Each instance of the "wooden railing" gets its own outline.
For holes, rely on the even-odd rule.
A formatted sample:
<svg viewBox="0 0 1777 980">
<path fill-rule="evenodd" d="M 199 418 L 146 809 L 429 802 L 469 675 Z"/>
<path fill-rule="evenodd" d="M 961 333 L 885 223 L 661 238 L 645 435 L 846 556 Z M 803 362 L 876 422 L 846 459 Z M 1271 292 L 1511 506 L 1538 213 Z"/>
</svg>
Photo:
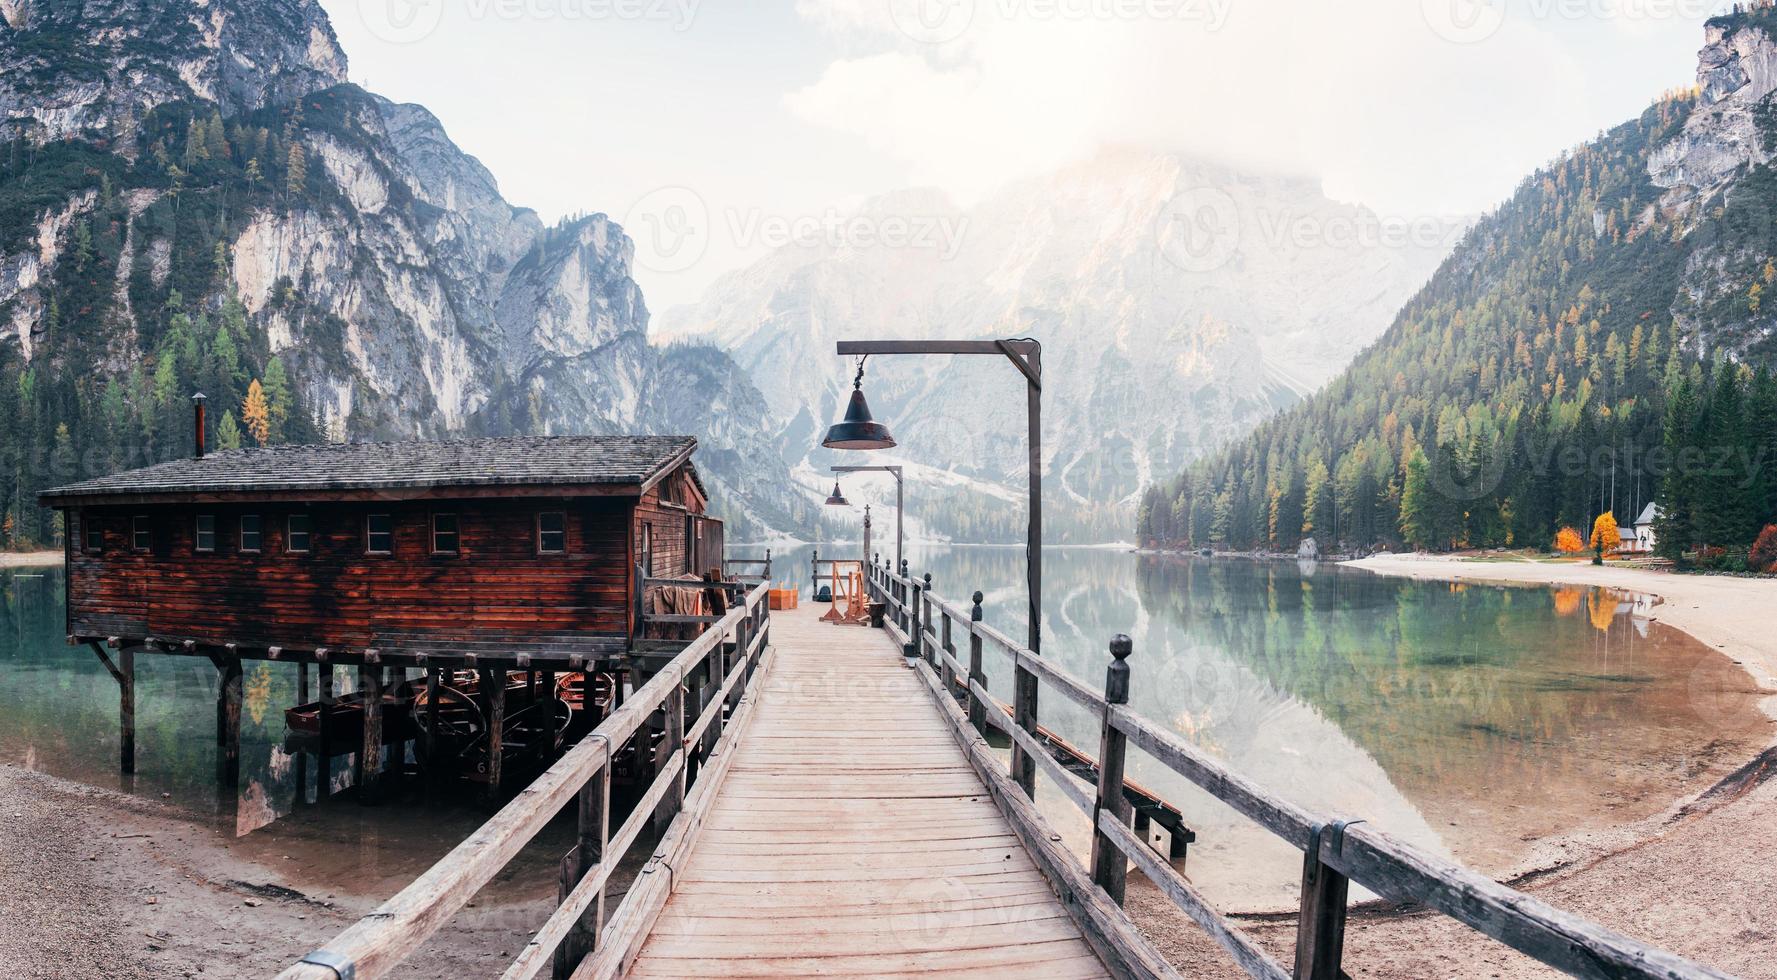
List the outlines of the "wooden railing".
<svg viewBox="0 0 1777 980">
<path fill-rule="evenodd" d="M 554 976 L 579 979 L 616 977 L 632 961 L 671 891 L 670 868 L 682 865 L 732 758 L 736 734 L 755 704 L 756 684 L 770 650 L 768 584 L 759 584 L 725 617 L 697 638 L 533 783 L 417 880 L 340 935 L 279 975 L 279 980 L 375 980 L 388 974 L 419 949 L 563 809 L 577 803 L 578 844 L 562 859 L 559 906 L 502 974 L 502 980 L 529 980 L 553 965 Z M 634 741 L 638 752 L 649 753 L 646 721 L 659 714 L 665 730 L 652 752 L 652 783 L 616 831 L 609 829 L 613 757 Z M 614 870 L 650 824 L 659 836 L 652 855 L 607 922 L 604 898 Z M 687 721 L 687 698 L 694 699 L 695 716 Z"/>
<path fill-rule="evenodd" d="M 1357 882 L 1387 900 L 1430 908 L 1569 975 L 1592 978 L 1711 978 L 1731 980 L 1728 975 L 1613 932 L 1392 837 L 1363 821 L 1315 815 L 1243 777 L 1173 733 L 1128 709 L 1130 639 L 1113 637 L 1104 689 L 1100 693 L 983 622 L 980 591 L 967 610 L 934 594 L 930 575 L 920 579 L 873 562 L 868 573 L 872 595 L 889 606 L 885 624 L 902 642 L 954 726 L 975 738 L 970 758 L 1101 954 L 1131 975 L 1177 975 L 1142 938 L 1100 903 L 1122 904 L 1128 864 L 1133 862 L 1168 898 L 1207 932 L 1249 976 L 1279 980 L 1339 980 L 1350 882 Z M 1294 964 L 1286 968 L 1211 905 L 1189 882 L 1130 829 L 1130 809 L 1122 788 L 1127 750 L 1132 745 L 1305 854 Z M 989 647 L 1012 661 L 1015 670 L 1052 688 L 1101 720 L 1097 790 L 1083 788 L 1039 744 L 1034 729 L 1034 697 L 1030 723 L 1020 723 L 989 694 L 983 653 Z M 982 740 L 989 726 L 1004 732 L 1086 816 L 1093 829 L 1090 871 L 1058 844 L 1034 806 L 1034 786 L 1016 782 Z M 949 693 L 959 677 L 967 684 L 966 713 Z M 967 663 L 958 658 L 956 633 L 968 637 Z"/>
</svg>

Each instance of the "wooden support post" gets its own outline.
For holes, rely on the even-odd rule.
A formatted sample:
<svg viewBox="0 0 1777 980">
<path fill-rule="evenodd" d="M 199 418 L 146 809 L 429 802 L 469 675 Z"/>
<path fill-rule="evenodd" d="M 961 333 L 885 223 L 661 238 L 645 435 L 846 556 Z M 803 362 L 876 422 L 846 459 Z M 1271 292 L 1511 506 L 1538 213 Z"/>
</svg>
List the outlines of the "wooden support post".
<svg viewBox="0 0 1777 980">
<path fill-rule="evenodd" d="M 974 691 L 973 684 L 978 682 L 984 690 L 987 682 L 984 670 L 983 638 L 971 628 L 970 637 L 969 678 L 972 683 L 968 696 L 968 716 L 971 723 L 984 738 L 987 733 L 986 707 Z M 972 596 L 973 603 L 970 615 L 972 624 L 982 622 L 984 593 L 977 591 Z"/>
<path fill-rule="evenodd" d="M 1113 724 L 1111 712 L 1107 706 L 1101 725 L 1101 739 L 1099 755 L 1099 779 L 1093 815 L 1092 880 L 1120 906 L 1124 902 L 1128 859 L 1113 840 L 1098 828 L 1098 821 L 1106 814 L 1125 825 L 1129 824 L 1131 808 L 1124 794 L 1127 736 Z M 1119 634 L 1109 642 L 1113 660 L 1107 669 L 1105 700 L 1108 706 L 1126 705 L 1129 700 L 1130 669 L 1126 662 L 1132 651 L 1132 642 L 1128 636 Z"/>
<path fill-rule="evenodd" d="M 1295 962 L 1293 976 L 1296 980 L 1340 980 L 1349 880 L 1343 875 L 1323 863 L 1320 855 L 1323 837 L 1329 837 L 1336 851 L 1342 842 L 1345 823 L 1340 822 L 1330 826 L 1317 824 L 1312 830 L 1305 855 Z"/>
<path fill-rule="evenodd" d="M 685 704 L 683 679 L 679 679 L 671 688 L 664 705 L 664 729 L 661 751 L 656 757 L 655 778 L 659 778 L 669 764 L 674 753 L 682 750 L 685 730 Z M 678 813 L 685 798 L 686 773 L 682 765 L 674 778 L 676 785 L 665 794 L 654 815 L 653 830 L 657 838 L 663 835 L 671 821 Z"/>
<path fill-rule="evenodd" d="M 363 805 L 371 805 L 379 801 L 383 771 L 383 670 L 380 666 L 361 665 L 359 669 L 359 694 L 362 700 L 363 716 L 363 737 L 360 753 L 359 803 Z"/>
<path fill-rule="evenodd" d="M 427 752 L 424 777 L 425 786 L 429 793 L 441 783 L 443 761 L 440 756 L 438 740 L 439 722 L 439 700 L 442 688 L 440 667 L 428 667 L 426 674 L 427 703 L 424 719 Z"/>
<path fill-rule="evenodd" d="M 506 708 L 506 672 L 502 669 L 482 671 L 482 685 L 487 694 L 488 706 L 487 753 L 487 780 L 484 797 L 490 804 L 497 802 L 501 794 L 503 759 L 503 742 Z"/>
<path fill-rule="evenodd" d="M 239 782 L 240 760 L 240 735 L 243 683 L 242 665 L 238 657 L 231 657 L 224 662 L 221 689 L 219 693 L 219 716 L 221 721 L 219 762 L 221 783 L 225 786 L 237 786 Z"/>
<path fill-rule="evenodd" d="M 331 664 L 318 660 L 316 665 L 318 694 L 320 702 L 321 723 L 318 744 L 319 763 L 316 774 L 317 790 L 317 802 L 322 802 L 330 798 L 332 786 L 332 753 L 327 722 L 335 700 L 336 672 Z"/>
<path fill-rule="evenodd" d="M 296 804 L 307 804 L 309 751 L 298 751 L 296 755 Z M 310 699 L 310 687 L 308 666 L 307 662 L 298 662 L 297 705 L 309 704 Z"/>
<path fill-rule="evenodd" d="M 118 651 L 118 658 L 115 664 L 97 642 L 89 641 L 89 646 L 119 686 L 120 760 L 120 771 L 127 775 L 135 773 L 134 650 L 124 647 L 121 640 L 114 638 L 107 644 Z"/>
</svg>

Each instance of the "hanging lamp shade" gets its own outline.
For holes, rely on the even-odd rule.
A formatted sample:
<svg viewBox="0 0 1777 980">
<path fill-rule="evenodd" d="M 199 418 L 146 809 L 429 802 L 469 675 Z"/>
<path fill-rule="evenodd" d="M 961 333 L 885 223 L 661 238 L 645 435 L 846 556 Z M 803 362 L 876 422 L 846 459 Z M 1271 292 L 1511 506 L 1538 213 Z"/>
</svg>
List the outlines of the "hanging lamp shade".
<svg viewBox="0 0 1777 980">
<path fill-rule="evenodd" d="M 886 426 L 874 421 L 859 383 L 854 389 L 843 420 L 830 427 L 822 445 L 829 449 L 870 450 L 892 448 L 897 445 Z"/>
<path fill-rule="evenodd" d="M 839 484 L 836 482 L 831 496 L 826 500 L 826 504 L 830 506 L 849 506 L 849 501 L 843 496 Z"/>
</svg>

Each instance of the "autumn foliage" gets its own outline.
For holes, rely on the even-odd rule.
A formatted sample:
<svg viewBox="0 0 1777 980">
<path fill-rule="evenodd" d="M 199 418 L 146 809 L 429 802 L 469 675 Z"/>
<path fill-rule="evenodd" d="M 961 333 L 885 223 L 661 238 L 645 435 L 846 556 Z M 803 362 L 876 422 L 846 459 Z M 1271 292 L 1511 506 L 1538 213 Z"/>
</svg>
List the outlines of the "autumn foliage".
<svg viewBox="0 0 1777 980">
<path fill-rule="evenodd" d="M 1765 526 L 1750 550 L 1748 564 L 1751 569 L 1758 572 L 1777 574 L 1777 524 Z"/>
<path fill-rule="evenodd" d="M 1554 545 L 1555 551 L 1566 554 L 1574 554 L 1583 551 L 1586 546 L 1578 531 L 1571 527 L 1562 527 L 1556 536 Z"/>
<path fill-rule="evenodd" d="M 1604 554 L 1614 553 L 1619 548 L 1621 541 L 1619 529 L 1613 513 L 1606 511 L 1596 519 L 1589 544 L 1594 550 Z"/>
</svg>

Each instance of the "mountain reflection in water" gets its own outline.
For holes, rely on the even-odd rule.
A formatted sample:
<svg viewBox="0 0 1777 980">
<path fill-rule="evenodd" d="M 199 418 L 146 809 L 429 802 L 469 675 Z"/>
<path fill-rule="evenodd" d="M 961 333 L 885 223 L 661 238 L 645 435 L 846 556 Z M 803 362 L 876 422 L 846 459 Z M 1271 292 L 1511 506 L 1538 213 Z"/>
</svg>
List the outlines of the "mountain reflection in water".
<svg viewBox="0 0 1777 980">
<path fill-rule="evenodd" d="M 1748 676 L 1720 652 L 1646 617 L 1651 601 L 1602 589 L 1523 587 L 1411 581 L 1328 564 L 1139 556 L 1102 549 L 1051 549 L 1046 553 L 1044 655 L 1095 686 L 1102 684 L 1110 635 L 1126 631 L 1134 641 L 1131 705 L 1257 781 L 1315 812 L 1356 818 L 1490 873 L 1506 874 L 1532 861 L 1538 841 L 1635 822 L 1712 783 L 1765 747 L 1773 730 Z M 1178 804 L 1198 834 L 1186 870 L 1196 885 L 1232 908 L 1289 903 L 1299 886 L 1300 854 L 1137 752 L 1130 775 Z M 978 587 L 987 591 L 986 618 L 1016 638 L 1024 636 L 1023 551 L 1017 548 L 913 548 L 909 563 L 932 571 L 937 592 L 960 600 Z M 1097 721 L 1053 695 L 1041 705 L 1042 720 L 1076 745 L 1096 749 Z M 1059 793 L 1049 793 L 1044 808 L 1080 848 L 1087 828 Z M 776 577 L 807 580 L 807 549 L 778 557 Z M 1008 666 L 989 653 L 990 685 L 1003 700 L 1012 693 Z M 844 546 L 826 546 L 822 553 L 839 558 Z"/>
<path fill-rule="evenodd" d="M 1109 550 L 1053 549 L 1046 554 L 1044 655 L 1095 686 L 1103 682 L 1109 636 L 1124 631 L 1134 639 L 1132 705 L 1268 788 L 1318 813 L 1353 817 L 1490 873 L 1503 874 L 1532 860 L 1537 841 L 1641 820 L 1714 781 L 1767 745 L 1773 724 L 1757 710 L 1754 684 L 1722 654 L 1647 618 L 1647 600 L 1594 589 L 1517 588 L 1390 579 L 1331 565 L 1144 557 Z M 251 663 L 245 681 L 241 786 L 237 792 L 218 790 L 213 722 L 217 674 L 207 661 L 155 654 L 138 657 L 138 776 L 117 774 L 117 688 L 90 652 L 64 644 L 62 573 L 48 569 L 0 575 L 0 760 L 88 783 L 168 800 L 228 835 L 245 835 L 265 826 L 321 841 L 383 836 L 403 844 L 386 860 L 394 877 L 461 837 L 481 819 L 472 807 L 425 811 L 432 826 L 416 827 L 414 808 L 300 807 L 296 795 L 311 762 L 285 753 L 283 709 L 296 701 L 295 665 Z M 1179 805 L 1198 834 L 1186 871 L 1213 899 L 1234 908 L 1288 904 L 1299 882 L 1300 854 L 1137 752 L 1130 775 Z M 1024 635 L 1023 551 L 1011 548 L 913 547 L 908 556 L 944 596 L 962 600 L 978 587 L 987 593 L 986 618 L 1015 637 Z M 1076 744 L 1095 751 L 1098 721 L 1053 694 L 1041 703 L 1043 722 Z M 1084 847 L 1086 821 L 1052 788 L 1041 794 L 1045 810 L 1075 846 Z M 809 548 L 775 555 L 778 580 L 807 584 Z M 1012 679 L 1004 658 L 988 653 L 989 687 L 1009 699 Z M 330 774 L 336 789 L 350 785 L 350 760 L 341 759 Z M 846 556 L 845 546 L 821 546 L 827 557 Z"/>
</svg>

